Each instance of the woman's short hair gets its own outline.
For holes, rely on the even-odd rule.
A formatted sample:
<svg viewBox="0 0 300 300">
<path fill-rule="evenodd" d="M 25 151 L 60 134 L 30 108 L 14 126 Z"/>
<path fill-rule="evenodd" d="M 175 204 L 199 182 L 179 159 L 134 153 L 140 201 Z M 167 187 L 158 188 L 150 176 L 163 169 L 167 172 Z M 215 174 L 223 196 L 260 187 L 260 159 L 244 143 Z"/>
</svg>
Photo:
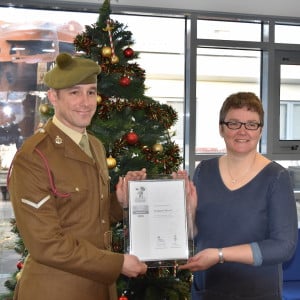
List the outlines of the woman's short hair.
<svg viewBox="0 0 300 300">
<path fill-rule="evenodd" d="M 232 94 L 226 98 L 220 110 L 219 117 L 219 124 L 223 124 L 221 123 L 225 121 L 225 118 L 227 114 L 230 109 L 234 109 L 245 108 L 245 107 L 249 110 L 253 112 L 257 112 L 259 116 L 261 127 L 263 127 L 264 123 L 264 112 L 261 100 L 254 93 L 250 92 L 240 92 Z"/>
</svg>

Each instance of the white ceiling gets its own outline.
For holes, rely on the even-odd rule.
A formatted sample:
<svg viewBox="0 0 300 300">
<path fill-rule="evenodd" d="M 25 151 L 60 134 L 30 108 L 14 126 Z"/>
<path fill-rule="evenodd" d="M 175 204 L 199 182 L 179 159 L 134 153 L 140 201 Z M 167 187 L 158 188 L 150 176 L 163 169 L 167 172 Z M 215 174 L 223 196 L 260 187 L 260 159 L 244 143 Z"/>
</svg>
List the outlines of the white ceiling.
<svg viewBox="0 0 300 300">
<path fill-rule="evenodd" d="M 259 15 L 300 18 L 300 0 L 253 0 L 249 1 L 243 0 L 184 0 L 186 1 L 173 0 L 111 0 L 111 6 L 119 5 L 126 6 L 161 8 L 165 8 L 167 9 L 171 8 L 190 11 L 192 10 L 196 11 L 217 12 L 250 14 Z M 85 0 L 84 3 L 102 4 L 104 0 Z M 62 2 L 82 2 L 82 0 L 58 0 Z"/>
</svg>

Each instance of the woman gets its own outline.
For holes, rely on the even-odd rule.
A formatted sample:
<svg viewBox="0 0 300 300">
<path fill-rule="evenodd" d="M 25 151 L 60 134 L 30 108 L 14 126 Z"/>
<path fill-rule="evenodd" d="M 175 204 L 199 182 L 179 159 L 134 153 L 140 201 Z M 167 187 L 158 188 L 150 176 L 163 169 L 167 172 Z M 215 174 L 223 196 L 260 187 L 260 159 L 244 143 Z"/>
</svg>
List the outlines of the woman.
<svg viewBox="0 0 300 300">
<path fill-rule="evenodd" d="M 229 96 L 225 101 L 220 111 L 219 122 L 220 135 L 224 138 L 227 151 L 226 155 L 201 162 L 196 169 L 193 180 L 196 187 L 198 198 L 198 203 L 194 200 L 189 203 L 195 216 L 195 224 L 198 231 L 195 237 L 197 254 L 180 268 L 195 271 L 192 295 L 193 299 L 218 300 L 244 299 L 267 300 L 281 300 L 282 280 L 282 269 L 281 264 L 293 255 L 297 241 L 297 216 L 295 200 L 288 172 L 280 165 L 266 158 L 257 152 L 257 147 L 262 131 L 264 114 L 261 102 L 255 94 L 247 92 L 242 92 Z"/>
</svg>

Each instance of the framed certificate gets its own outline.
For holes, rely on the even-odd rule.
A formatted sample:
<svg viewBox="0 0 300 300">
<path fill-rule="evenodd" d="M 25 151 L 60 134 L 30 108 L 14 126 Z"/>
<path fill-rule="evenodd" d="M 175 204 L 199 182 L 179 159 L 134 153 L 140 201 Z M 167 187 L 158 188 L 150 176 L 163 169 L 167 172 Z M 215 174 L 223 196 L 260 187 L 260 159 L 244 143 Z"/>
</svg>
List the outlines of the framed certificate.
<svg viewBox="0 0 300 300">
<path fill-rule="evenodd" d="M 184 180 L 178 179 L 165 179 L 161 180 L 128 181 L 129 204 L 128 213 L 129 239 L 128 252 L 137 256 L 143 261 L 163 263 L 169 261 L 187 260 L 189 253 L 186 207 L 185 190 L 185 184 Z"/>
</svg>

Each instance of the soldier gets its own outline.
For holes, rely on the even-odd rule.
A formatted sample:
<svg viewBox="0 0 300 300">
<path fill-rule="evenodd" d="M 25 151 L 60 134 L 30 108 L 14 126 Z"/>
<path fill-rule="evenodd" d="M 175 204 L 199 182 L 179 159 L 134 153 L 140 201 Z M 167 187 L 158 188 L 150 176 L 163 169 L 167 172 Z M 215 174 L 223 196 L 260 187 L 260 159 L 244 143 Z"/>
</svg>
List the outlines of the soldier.
<svg viewBox="0 0 300 300">
<path fill-rule="evenodd" d="M 56 59 L 56 66 L 45 75 L 44 81 L 49 88 L 48 97 L 54 108 L 55 114 L 39 132 L 28 138 L 15 156 L 9 180 L 9 190 L 19 231 L 29 252 L 16 288 L 14 299 L 23 300 L 41 299 L 46 300 L 60 299 L 69 300 L 101 300 L 116 299 L 115 281 L 121 273 L 132 278 L 147 271 L 147 266 L 134 255 L 114 253 L 105 248 L 105 237 L 110 228 L 110 222 L 122 219 L 122 206 L 126 205 L 127 180 L 146 178 L 146 170 L 128 172 L 117 184 L 116 193 L 110 194 L 109 188 L 110 183 L 106 160 L 105 149 L 99 140 L 85 131 L 95 113 L 97 102 L 97 76 L 100 72 L 100 68 L 96 62 L 85 58 L 74 57 L 62 52 Z M 88 139 L 86 154 L 79 145 L 83 137 Z"/>
</svg>

